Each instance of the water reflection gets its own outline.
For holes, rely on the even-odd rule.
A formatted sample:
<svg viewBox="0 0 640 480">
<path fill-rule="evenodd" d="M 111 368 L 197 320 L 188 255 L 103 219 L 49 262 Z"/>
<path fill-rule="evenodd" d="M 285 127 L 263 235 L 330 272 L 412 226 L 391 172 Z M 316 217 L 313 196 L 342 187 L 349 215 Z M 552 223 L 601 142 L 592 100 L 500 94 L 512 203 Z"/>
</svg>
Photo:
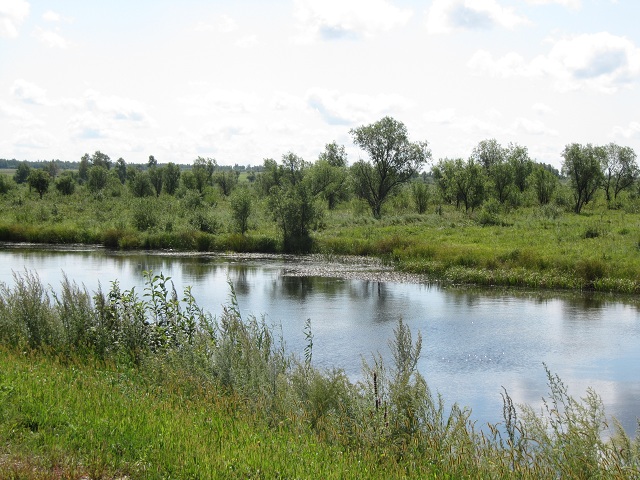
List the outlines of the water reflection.
<svg viewBox="0 0 640 480">
<path fill-rule="evenodd" d="M 434 285 L 331 278 L 316 276 L 289 276 L 294 259 L 290 257 L 245 258 L 210 255 L 167 255 L 140 253 L 126 254 L 101 250 L 53 251 L 0 248 L 0 281 L 12 283 L 11 271 L 36 270 L 44 283 L 58 287 L 63 272 L 92 292 L 118 278 L 123 289 L 143 287 L 142 271 L 149 270 L 171 276 L 179 294 L 188 284 L 200 305 L 215 315 L 228 300 L 230 280 L 235 290 L 242 315 L 265 315 L 267 322 L 281 328 L 288 350 L 301 356 L 305 345 L 304 321 L 311 318 L 314 337 L 314 363 L 320 367 L 341 367 L 355 380 L 361 375 L 362 358 L 370 359 L 373 353 L 381 352 L 387 362 L 391 362 L 388 345 L 398 318 L 402 317 L 414 335 L 421 331 L 424 341 L 419 367 L 433 390 L 441 392 L 446 400 L 473 407 L 473 417 L 481 423 L 500 420 L 502 411 L 501 386 L 505 387 L 516 402 L 536 406 L 547 392 L 546 378 L 543 362 L 568 385 L 572 394 L 579 396 L 591 385 L 602 396 L 607 412 L 616 415 L 629 432 L 634 432 L 640 409 L 637 400 L 640 396 L 640 312 L 638 298 L 603 295 L 578 295 L 554 292 L 489 290 L 454 288 L 444 290 Z"/>
</svg>

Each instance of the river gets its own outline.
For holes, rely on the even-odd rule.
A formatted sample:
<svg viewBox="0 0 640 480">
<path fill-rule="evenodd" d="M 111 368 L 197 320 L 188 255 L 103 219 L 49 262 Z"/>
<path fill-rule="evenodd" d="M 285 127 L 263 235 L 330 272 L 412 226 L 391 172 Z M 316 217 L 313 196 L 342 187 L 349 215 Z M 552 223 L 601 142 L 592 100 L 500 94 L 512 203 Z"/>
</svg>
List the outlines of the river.
<svg viewBox="0 0 640 480">
<path fill-rule="evenodd" d="M 640 412 L 640 299 L 602 295 L 445 287 L 418 278 L 401 276 L 376 263 L 341 259 L 334 262 L 326 258 L 254 255 L 219 255 L 151 253 L 123 253 L 87 248 L 58 249 L 0 245 L 0 281 L 12 285 L 14 272 L 35 271 L 44 283 L 58 289 L 63 273 L 92 292 L 98 289 L 108 290 L 112 280 L 118 280 L 122 289 L 135 288 L 142 295 L 144 286 L 143 270 L 171 276 L 179 293 L 189 285 L 199 305 L 216 315 L 229 300 L 229 281 L 233 284 L 242 315 L 261 316 L 282 335 L 288 351 L 303 357 L 305 320 L 310 319 L 314 337 L 313 364 L 321 368 L 341 367 L 354 381 L 360 377 L 363 358 L 369 362 L 377 351 L 391 364 L 388 343 L 400 316 L 416 336 L 419 331 L 423 337 L 423 351 L 418 367 L 433 391 L 441 393 L 448 404 L 453 402 L 470 407 L 478 426 L 502 420 L 502 386 L 516 402 L 541 407 L 541 399 L 548 394 L 545 366 L 560 377 L 574 397 L 583 396 L 590 386 L 601 396 L 608 415 L 617 417 L 630 435 L 635 433 Z"/>
</svg>

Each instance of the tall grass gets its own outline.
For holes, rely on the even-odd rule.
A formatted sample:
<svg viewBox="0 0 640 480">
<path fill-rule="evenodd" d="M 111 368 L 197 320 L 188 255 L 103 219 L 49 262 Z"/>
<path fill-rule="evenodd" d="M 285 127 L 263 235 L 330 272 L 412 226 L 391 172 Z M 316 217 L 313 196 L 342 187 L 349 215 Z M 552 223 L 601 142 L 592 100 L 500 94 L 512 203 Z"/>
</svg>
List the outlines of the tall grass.
<svg viewBox="0 0 640 480">
<path fill-rule="evenodd" d="M 354 383 L 339 369 L 320 370 L 313 366 L 313 336 L 309 322 L 304 329 L 307 341 L 303 359 L 287 353 L 281 339 L 259 317 L 241 317 L 231 284 L 229 302 L 215 318 L 200 308 L 188 288 L 178 295 L 168 277 L 146 273 L 144 291 L 124 290 L 114 281 L 108 291 L 91 294 L 65 277 L 59 294 L 44 286 L 35 273 L 14 273 L 13 286 L 0 284 L 0 364 L 0 439 L 5 453 L 0 458 L 0 474 L 10 478 L 113 477 L 126 475 L 136 478 L 401 478 L 633 478 L 640 475 L 640 435 L 634 440 L 618 425 L 608 426 L 599 396 L 590 390 L 582 400 L 571 397 L 561 380 L 548 371 L 549 395 L 540 412 L 528 406 L 515 406 L 508 393 L 504 391 L 504 421 L 480 430 L 470 419 L 470 409 L 456 405 L 447 408 L 443 399 L 431 392 L 425 379 L 416 369 L 422 346 L 421 335 L 414 339 L 408 327 L 400 320 L 389 343 L 394 362 L 388 367 L 379 355 L 364 363 L 362 380 Z M 56 470 L 65 472 L 57 477 L 36 474 Z"/>
</svg>

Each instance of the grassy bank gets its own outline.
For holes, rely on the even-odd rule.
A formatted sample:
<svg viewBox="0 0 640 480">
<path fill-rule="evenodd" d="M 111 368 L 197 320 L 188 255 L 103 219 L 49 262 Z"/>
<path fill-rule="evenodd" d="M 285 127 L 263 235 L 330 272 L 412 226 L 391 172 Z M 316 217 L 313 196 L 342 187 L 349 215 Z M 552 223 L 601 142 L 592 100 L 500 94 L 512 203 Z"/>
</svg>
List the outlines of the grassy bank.
<svg viewBox="0 0 640 480">
<path fill-rule="evenodd" d="M 640 199 L 626 198 L 623 208 L 610 209 L 602 202 L 591 202 L 580 215 L 569 212 L 566 205 L 523 206 L 512 208 L 491 202 L 474 212 L 467 213 L 452 206 L 430 205 L 425 213 L 416 215 L 400 196 L 390 203 L 382 219 L 374 219 L 361 201 L 353 199 L 323 213 L 315 223 L 308 245 L 312 252 L 384 257 L 402 271 L 423 274 L 434 280 L 456 283 L 560 289 L 578 289 L 638 294 L 640 287 Z M 0 241 L 52 244 L 96 244 L 115 249 L 166 249 L 188 251 L 281 252 L 285 250 L 282 234 L 272 217 L 268 199 L 252 195 L 248 229 L 243 235 L 236 230 L 231 199 L 210 188 L 201 194 L 188 190 L 180 196 L 162 194 L 158 197 L 135 198 L 123 187 L 93 195 L 80 186 L 71 196 L 49 191 L 42 200 L 24 186 L 19 186 L 0 196 Z"/>
<path fill-rule="evenodd" d="M 542 411 L 514 404 L 504 391 L 504 421 L 480 430 L 469 419 L 471 411 L 456 405 L 446 409 L 442 398 L 433 394 L 416 368 L 421 349 L 421 338 L 415 338 L 400 320 L 390 341 L 394 364 L 384 365 L 380 357 L 363 366 L 363 380 L 353 384 L 341 370 L 319 370 L 313 366 L 313 334 L 308 323 L 305 329 L 307 344 L 300 358 L 291 356 L 259 318 L 241 318 L 232 289 L 229 303 L 216 318 L 201 310 L 188 289 L 179 297 L 165 277 L 149 275 L 143 295 L 121 290 L 115 281 L 108 292 L 90 293 L 66 279 L 55 296 L 35 274 L 16 274 L 13 285 L 0 285 L 0 472 L 1 478 L 514 478 L 636 478 L 640 473 L 640 435 L 634 441 L 619 427 L 607 425 L 600 397 L 591 390 L 581 400 L 569 396 L 561 380 L 548 371 L 549 391 Z"/>
</svg>

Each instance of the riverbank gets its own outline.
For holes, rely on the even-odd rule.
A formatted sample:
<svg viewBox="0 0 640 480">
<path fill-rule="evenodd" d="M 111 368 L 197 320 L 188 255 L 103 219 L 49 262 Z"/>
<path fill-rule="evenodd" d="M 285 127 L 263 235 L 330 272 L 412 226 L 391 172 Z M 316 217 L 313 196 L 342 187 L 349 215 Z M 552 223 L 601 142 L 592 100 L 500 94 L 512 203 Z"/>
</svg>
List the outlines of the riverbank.
<svg viewBox="0 0 640 480">
<path fill-rule="evenodd" d="M 325 211 L 313 226 L 307 252 L 329 255 L 346 255 L 380 258 L 398 272 L 426 276 L 430 281 L 485 286 L 514 286 L 537 289 L 561 289 L 640 294 L 640 217 L 635 202 L 628 199 L 625 208 L 613 210 L 598 202 L 588 205 L 579 216 L 558 205 L 508 207 L 491 205 L 468 214 L 451 206 L 432 205 L 424 214 L 415 214 L 400 206 L 380 219 L 374 219 L 356 200 Z M 128 194 L 110 197 L 90 195 L 83 191 L 68 195 L 50 193 L 42 200 L 17 189 L 0 198 L 0 241 L 60 245 L 79 244 L 101 246 L 116 250 L 164 250 L 190 252 L 284 253 L 282 234 L 272 219 L 267 200 L 253 199 L 253 213 L 245 234 L 235 233 L 231 200 L 221 195 L 187 196 L 180 199 L 164 194 L 156 198 L 130 198 Z"/>
<path fill-rule="evenodd" d="M 580 400 L 571 397 L 560 379 L 548 371 L 549 393 L 546 401 L 551 409 L 536 411 L 525 405 L 516 406 L 504 390 L 504 421 L 480 431 L 470 419 L 470 410 L 456 405 L 446 408 L 442 398 L 431 393 L 424 378 L 415 370 L 422 342 L 399 320 L 390 343 L 395 361 L 388 367 L 376 362 L 364 367 L 363 380 L 353 384 L 341 370 L 315 369 L 313 361 L 313 336 L 308 322 L 304 328 L 308 343 L 301 360 L 284 353 L 269 328 L 254 317 L 241 318 L 234 296 L 215 320 L 185 291 L 184 301 L 173 300 L 163 276 L 147 277 L 146 295 L 140 297 L 113 284 L 111 290 L 91 297 L 81 288 L 66 279 L 54 300 L 36 276 L 25 273 L 16 277 L 16 286 L 0 288 L 0 476 L 8 478 L 446 478 L 551 478 L 566 477 L 633 478 L 640 473 L 640 440 L 631 440 L 622 429 L 607 425 L 600 398 L 591 390 Z"/>
</svg>

